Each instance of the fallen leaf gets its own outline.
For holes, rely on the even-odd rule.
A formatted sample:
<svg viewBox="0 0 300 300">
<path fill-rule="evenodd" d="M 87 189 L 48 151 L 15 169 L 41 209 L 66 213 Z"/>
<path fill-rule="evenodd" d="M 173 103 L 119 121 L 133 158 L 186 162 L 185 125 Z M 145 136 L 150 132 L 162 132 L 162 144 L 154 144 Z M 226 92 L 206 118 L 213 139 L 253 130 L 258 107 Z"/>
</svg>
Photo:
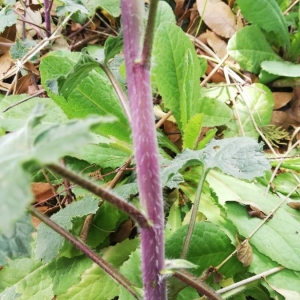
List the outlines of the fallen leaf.
<svg viewBox="0 0 300 300">
<path fill-rule="evenodd" d="M 283 107 L 290 102 L 294 94 L 291 92 L 273 92 L 274 104 L 274 110 L 279 109 Z"/>
<path fill-rule="evenodd" d="M 197 0 L 197 5 L 199 14 L 203 19 L 207 26 L 217 34 L 223 37 L 228 38 L 232 37 L 236 32 L 236 21 L 237 23 L 236 17 L 229 6 L 222 1 L 202 0 Z M 204 14 L 202 14 L 205 6 Z M 206 7 L 205 5 L 206 2 Z"/>
<path fill-rule="evenodd" d="M 287 203 L 287 205 L 296 210 L 300 210 L 300 201 L 294 201 Z"/>
<path fill-rule="evenodd" d="M 239 244 L 236 249 L 237 251 L 237 257 L 240 262 L 242 262 L 243 266 L 246 267 L 250 265 L 253 259 L 253 253 L 252 248 L 247 239 L 242 243 Z"/>
<path fill-rule="evenodd" d="M 38 203 L 48 200 L 54 197 L 59 185 L 50 185 L 49 183 L 39 182 L 35 182 L 31 184 L 32 193 L 33 193 L 35 198 L 35 202 Z"/>
</svg>

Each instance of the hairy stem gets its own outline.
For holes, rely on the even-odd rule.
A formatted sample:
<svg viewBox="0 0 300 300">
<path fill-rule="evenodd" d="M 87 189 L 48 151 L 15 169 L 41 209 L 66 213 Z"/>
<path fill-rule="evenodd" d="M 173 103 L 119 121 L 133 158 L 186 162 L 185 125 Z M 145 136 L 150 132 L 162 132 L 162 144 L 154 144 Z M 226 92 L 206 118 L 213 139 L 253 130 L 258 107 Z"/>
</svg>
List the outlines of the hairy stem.
<svg viewBox="0 0 300 300">
<path fill-rule="evenodd" d="M 185 270 L 179 270 L 181 271 L 176 271 L 174 275 L 173 276 L 183 282 L 197 290 L 197 291 L 212 300 L 222 300 L 222 297 L 217 294 L 212 288 L 198 278 L 193 275 Z"/>
<path fill-rule="evenodd" d="M 157 6 L 157 0 L 152 0 L 150 9 L 152 12 L 148 17 L 152 19 L 148 23 L 144 49 L 142 54 L 143 34 L 144 30 L 143 25 L 144 1 L 128 0 L 121 0 L 122 18 L 124 37 L 124 49 L 127 78 L 128 93 L 130 105 L 131 123 L 136 163 L 139 192 L 141 206 L 152 223 L 152 227 L 141 229 L 141 249 L 142 269 L 145 300 L 152 300 L 156 299 L 163 300 L 167 299 L 165 280 L 161 277 L 160 272 L 164 267 L 164 218 L 162 190 L 160 180 L 160 170 L 158 158 L 158 148 L 154 120 L 151 88 L 149 66 L 155 19 L 154 19 Z"/>
<path fill-rule="evenodd" d="M 82 177 L 73 172 L 72 172 L 65 168 L 61 166 L 53 164 L 47 165 L 50 170 L 75 183 L 89 191 L 114 205 L 119 209 L 125 212 L 136 221 L 138 225 L 142 228 L 150 228 L 148 220 L 143 213 L 138 210 L 137 208 L 115 195 L 109 190 L 105 189 L 89 180 Z"/>
<path fill-rule="evenodd" d="M 71 243 L 88 257 L 92 260 L 98 265 L 108 274 L 124 287 L 137 299 L 139 298 L 136 292 L 132 287 L 135 285 L 131 282 L 116 269 L 97 254 L 85 244 L 80 240 L 46 216 L 33 207 L 31 205 L 28 209 L 29 212 L 40 220 Z"/>
<path fill-rule="evenodd" d="M 188 249 L 191 241 L 192 235 L 194 228 L 199 205 L 203 186 L 207 174 L 209 170 L 209 169 L 204 168 L 206 167 L 204 166 L 199 184 L 198 185 L 194 203 L 192 210 L 192 212 L 187 233 L 184 243 L 181 255 L 181 259 L 185 259 L 188 252 Z"/>
</svg>

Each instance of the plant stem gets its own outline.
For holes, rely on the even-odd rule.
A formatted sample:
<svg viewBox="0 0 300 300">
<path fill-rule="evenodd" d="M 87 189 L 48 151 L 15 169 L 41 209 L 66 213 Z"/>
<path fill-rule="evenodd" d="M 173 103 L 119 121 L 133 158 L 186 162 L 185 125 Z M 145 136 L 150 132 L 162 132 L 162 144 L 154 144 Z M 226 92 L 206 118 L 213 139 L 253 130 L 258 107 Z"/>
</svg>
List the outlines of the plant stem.
<svg viewBox="0 0 300 300">
<path fill-rule="evenodd" d="M 189 286 L 193 287 L 195 289 L 200 293 L 212 300 L 222 300 L 222 297 L 217 294 L 212 288 L 198 278 L 193 275 L 185 270 L 179 270 L 181 271 L 176 271 L 173 276 L 174 277 L 185 283 Z"/>
<path fill-rule="evenodd" d="M 199 184 L 198 185 L 194 203 L 187 233 L 184 243 L 180 259 L 185 259 L 188 252 L 188 250 L 192 236 L 196 220 L 196 218 L 199 206 L 201 196 L 203 185 L 205 181 L 206 176 L 209 170 L 204 165 L 202 172 L 202 173 Z"/>
<path fill-rule="evenodd" d="M 136 299 L 139 299 L 138 295 L 132 287 L 135 285 L 131 282 L 116 269 L 97 254 L 85 244 L 66 230 L 60 226 L 56 223 L 33 207 L 29 205 L 28 211 L 60 235 L 70 242 L 78 249 L 81 251 L 98 265 L 109 275 L 128 290 Z"/>
<path fill-rule="evenodd" d="M 44 0 L 44 16 L 45 20 L 46 36 L 49 37 L 51 36 L 51 18 L 50 13 L 52 5 L 53 2 L 50 0 Z"/>
<path fill-rule="evenodd" d="M 157 0 L 152 0 L 151 3 L 144 48 L 143 53 L 142 52 L 144 2 L 135 0 L 121 0 L 122 20 L 124 36 L 124 49 L 127 79 L 128 93 L 130 104 L 131 123 L 135 157 L 137 170 L 137 175 L 141 207 L 154 225 L 150 228 L 145 228 L 141 230 L 141 253 L 144 294 L 145 300 L 163 300 L 167 299 L 166 286 L 165 280 L 161 277 L 160 272 L 164 267 L 164 257 L 165 253 L 164 242 L 164 218 L 162 189 L 160 181 L 160 170 L 158 158 L 158 148 L 154 120 L 151 88 L 149 66 L 155 20 L 155 14 L 157 6 Z"/>
<path fill-rule="evenodd" d="M 73 172 L 72 172 L 65 168 L 61 166 L 52 164 L 46 166 L 52 171 L 70 180 L 94 194 L 104 199 L 114 205 L 119 209 L 123 211 L 133 218 L 141 228 L 150 228 L 149 222 L 145 215 L 132 205 L 126 202 L 122 199 L 115 195 L 110 191 L 105 189 L 89 180 L 82 177 Z"/>
<path fill-rule="evenodd" d="M 232 292 L 236 289 L 240 288 L 244 286 L 243 290 L 244 288 L 245 290 L 246 286 L 253 282 L 261 279 L 265 277 L 278 272 L 284 269 L 284 267 L 280 266 L 281 267 L 276 267 L 267 271 L 261 273 L 253 276 L 244 280 L 238 282 L 226 287 L 216 291 L 216 293 L 221 294 L 223 294 L 227 292 L 232 291 Z M 234 295 L 234 293 L 231 293 L 229 297 Z"/>
</svg>

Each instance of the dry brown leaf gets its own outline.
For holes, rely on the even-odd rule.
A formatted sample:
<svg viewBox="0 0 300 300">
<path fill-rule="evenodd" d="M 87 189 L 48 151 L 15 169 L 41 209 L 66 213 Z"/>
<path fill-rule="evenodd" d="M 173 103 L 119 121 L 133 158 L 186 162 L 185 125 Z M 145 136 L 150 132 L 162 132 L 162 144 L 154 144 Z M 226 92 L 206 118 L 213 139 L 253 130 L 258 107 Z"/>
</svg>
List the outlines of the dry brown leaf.
<svg viewBox="0 0 300 300">
<path fill-rule="evenodd" d="M 13 45 L 13 42 L 8 39 L 4 38 L 5 37 L 0 36 L 0 55 L 2 55 L 9 52 L 11 45 Z"/>
<path fill-rule="evenodd" d="M 287 203 L 287 205 L 296 210 L 300 210 L 300 201 L 294 201 Z"/>
<path fill-rule="evenodd" d="M 236 26 L 236 21 L 237 23 L 236 17 L 233 13 L 230 7 L 223 2 L 219 1 L 208 0 L 206 6 L 205 5 L 206 0 L 197 0 L 198 13 L 202 16 L 204 21 L 208 27 L 212 30 L 217 34 L 223 37 L 228 38 L 232 37 L 237 31 Z M 201 15 L 205 6 L 205 10 L 203 16 Z"/>
<path fill-rule="evenodd" d="M 185 10 L 184 9 L 184 5 L 185 1 L 184 0 L 180 0 L 178 1 L 177 2 L 175 8 L 175 16 L 180 17 L 184 14 Z"/>
<path fill-rule="evenodd" d="M 121 224 L 116 232 L 112 233 L 110 237 L 110 240 L 112 243 L 116 243 L 121 242 L 129 237 L 134 227 L 132 220 L 129 219 Z"/>
<path fill-rule="evenodd" d="M 290 126 L 300 126 L 300 122 L 298 122 L 293 118 L 291 117 L 289 112 L 279 111 L 273 111 L 272 113 L 271 124 L 273 124 L 277 126 L 277 127 L 281 126 L 282 128 L 287 130 Z"/>
<path fill-rule="evenodd" d="M 291 101 L 292 98 L 294 94 L 291 92 L 273 92 L 274 104 L 274 110 L 279 109 L 284 106 Z"/>
<path fill-rule="evenodd" d="M 11 60 L 10 53 L 8 52 L 4 54 L 0 57 L 0 77 L 4 76 L 6 74 L 13 64 Z"/>
<path fill-rule="evenodd" d="M 34 194 L 36 204 L 37 203 L 42 202 L 49 199 L 53 198 L 55 195 L 54 191 L 55 193 L 60 185 L 53 185 L 51 186 L 50 184 L 42 182 L 35 182 L 31 184 L 32 193 Z"/>
<path fill-rule="evenodd" d="M 294 90 L 294 95 L 290 103 L 290 107 L 291 106 L 289 110 L 287 110 L 287 112 L 290 116 L 290 117 L 294 119 L 298 122 L 300 122 L 300 89 L 299 87 L 295 87 Z"/>
<path fill-rule="evenodd" d="M 240 262 L 242 262 L 243 266 L 246 267 L 250 265 L 253 259 L 253 253 L 252 248 L 247 239 L 244 243 L 239 244 L 236 249 L 237 251 L 237 257 Z"/>
<path fill-rule="evenodd" d="M 263 212 L 257 207 L 252 205 L 248 205 L 246 206 L 248 215 L 252 218 L 257 217 L 255 218 L 265 219 L 267 215 Z"/>
<path fill-rule="evenodd" d="M 13 42 L 15 42 L 16 38 L 16 24 L 13 25 L 5 28 L 4 32 L 1 33 L 1 37 L 2 37 L 9 40 Z"/>
<path fill-rule="evenodd" d="M 32 83 L 31 74 L 27 74 L 18 79 L 17 84 L 16 90 L 16 94 L 21 94 L 26 93 L 28 92 L 28 88 Z"/>
<path fill-rule="evenodd" d="M 208 44 L 218 56 L 218 57 L 222 58 L 226 56 L 227 54 L 227 45 L 225 41 L 221 39 L 218 35 L 211 31 L 208 30 L 206 31 L 207 35 L 207 42 Z"/>
</svg>

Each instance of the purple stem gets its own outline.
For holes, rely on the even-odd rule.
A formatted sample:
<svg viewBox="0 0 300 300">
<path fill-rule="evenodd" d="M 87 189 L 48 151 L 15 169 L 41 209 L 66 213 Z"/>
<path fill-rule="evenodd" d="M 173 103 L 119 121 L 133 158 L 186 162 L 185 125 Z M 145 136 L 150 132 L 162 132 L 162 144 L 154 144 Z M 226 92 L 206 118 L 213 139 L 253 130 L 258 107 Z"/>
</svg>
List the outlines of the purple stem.
<svg viewBox="0 0 300 300">
<path fill-rule="evenodd" d="M 51 35 L 51 18 L 50 14 L 52 5 L 52 1 L 50 0 L 44 0 L 44 15 L 45 21 L 46 33 L 47 37 L 50 37 Z"/>
<path fill-rule="evenodd" d="M 138 0 L 121 0 L 122 17 L 122 21 L 124 37 L 124 49 L 127 78 L 128 93 L 130 104 L 131 123 L 137 171 L 139 194 L 141 206 L 152 223 L 151 228 L 142 228 L 141 231 L 142 268 L 145 300 L 151 300 L 156 299 L 163 300 L 167 299 L 166 286 L 165 280 L 161 277 L 160 272 L 164 267 L 164 258 L 165 254 L 164 243 L 164 218 L 162 190 L 160 180 L 160 171 L 158 157 L 158 147 L 154 122 L 152 98 L 149 67 L 148 64 L 151 51 L 152 43 L 146 42 L 143 53 L 142 52 L 144 32 L 143 24 L 144 8 L 144 1 Z M 145 47 L 147 50 L 147 57 L 145 57 Z M 150 27 L 150 31 L 154 29 Z"/>
</svg>

